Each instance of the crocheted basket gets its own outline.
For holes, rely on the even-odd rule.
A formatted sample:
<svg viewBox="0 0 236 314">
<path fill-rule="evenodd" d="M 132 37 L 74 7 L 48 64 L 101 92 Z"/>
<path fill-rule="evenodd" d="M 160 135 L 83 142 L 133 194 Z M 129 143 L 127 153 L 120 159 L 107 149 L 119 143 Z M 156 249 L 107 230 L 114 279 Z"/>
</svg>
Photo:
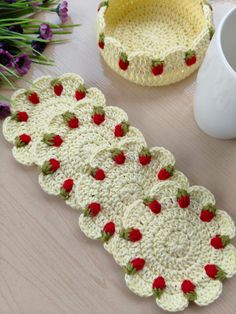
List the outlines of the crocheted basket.
<svg viewBox="0 0 236 314">
<path fill-rule="evenodd" d="M 97 24 L 97 40 L 100 51 L 104 59 L 111 68 L 125 78 L 138 84 L 146 86 L 160 86 L 172 84 L 185 78 L 195 71 L 199 67 L 203 60 L 206 51 L 214 32 L 212 17 L 212 7 L 203 0 L 184 0 L 180 1 L 172 0 L 110 0 L 101 2 L 98 9 Z"/>
</svg>

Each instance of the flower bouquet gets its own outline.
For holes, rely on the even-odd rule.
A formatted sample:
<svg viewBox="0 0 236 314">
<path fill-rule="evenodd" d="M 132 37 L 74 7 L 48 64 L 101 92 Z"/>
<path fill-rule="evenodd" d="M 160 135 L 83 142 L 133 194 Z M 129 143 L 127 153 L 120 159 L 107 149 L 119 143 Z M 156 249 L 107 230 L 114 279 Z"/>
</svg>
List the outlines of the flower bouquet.
<svg viewBox="0 0 236 314">
<path fill-rule="evenodd" d="M 71 29 L 75 26 L 79 26 L 79 24 L 73 24 L 67 25 L 63 24 L 68 19 L 68 5 L 67 1 L 51 0 L 43 0 L 39 1 L 33 0 L 0 0 L 0 86 L 6 83 L 12 88 L 15 88 L 14 84 L 14 80 L 23 76 L 29 71 L 32 63 L 38 63 L 46 65 L 53 65 L 54 61 L 42 54 L 47 46 L 46 45 L 65 42 L 67 39 L 62 39 L 54 38 L 54 35 L 62 35 L 71 33 Z M 36 14 L 44 11 L 56 13 L 59 17 L 61 22 L 59 24 L 55 24 L 48 22 L 44 22 L 35 18 Z M 10 110 L 8 105 L 0 104 L 0 119 L 10 114 Z M 0 99 L 4 99 L 4 96 L 0 95 Z"/>
</svg>

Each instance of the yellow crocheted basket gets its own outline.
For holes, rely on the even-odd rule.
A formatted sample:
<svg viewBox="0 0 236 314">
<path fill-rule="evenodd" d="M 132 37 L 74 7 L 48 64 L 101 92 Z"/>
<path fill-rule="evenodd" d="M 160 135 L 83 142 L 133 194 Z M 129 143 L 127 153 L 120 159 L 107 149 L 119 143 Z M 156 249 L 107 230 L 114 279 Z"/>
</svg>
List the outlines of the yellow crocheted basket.
<svg viewBox="0 0 236 314">
<path fill-rule="evenodd" d="M 203 60 L 207 48 L 214 32 L 212 17 L 212 7 L 203 0 L 110 0 L 101 2 L 98 9 L 97 24 L 97 39 L 99 48 L 104 59 L 110 67 L 122 76 L 127 79 L 138 84 L 146 86 L 160 86 L 172 84 L 185 78 L 195 71 L 199 67 Z"/>
</svg>

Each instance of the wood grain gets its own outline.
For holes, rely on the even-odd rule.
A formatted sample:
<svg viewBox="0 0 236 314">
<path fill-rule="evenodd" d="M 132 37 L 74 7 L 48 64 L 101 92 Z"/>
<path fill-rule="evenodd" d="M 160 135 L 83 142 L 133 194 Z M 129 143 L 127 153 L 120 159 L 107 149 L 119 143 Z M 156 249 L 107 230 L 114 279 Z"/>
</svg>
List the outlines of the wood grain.
<svg viewBox="0 0 236 314">
<path fill-rule="evenodd" d="M 121 314 L 130 313 L 142 314 L 163 313 L 156 305 L 152 298 L 144 299 L 137 297 L 126 288 L 121 270 L 102 248 L 99 242 L 89 240 L 81 233 L 77 225 L 78 213 L 65 205 L 63 201 L 45 194 L 38 185 L 36 169 L 23 167 L 14 160 L 11 154 L 11 147 L 0 134 L 0 141 L 0 314 L 38 314 L 117 313 Z M 108 105 L 120 106 L 129 114 L 130 122 L 142 131 L 150 145 L 164 146 L 173 152 L 177 161 L 177 167 L 187 175 L 193 184 L 204 185 L 216 195 L 218 206 L 227 210 L 236 222 L 236 196 L 235 192 L 236 178 L 236 148 L 235 141 L 220 141 L 207 137 L 197 127 L 193 118 L 192 108 L 196 74 L 181 83 L 166 88 L 142 88 L 120 78 L 107 67 L 99 56 L 95 38 L 95 19 L 98 0 L 85 1 L 69 0 L 72 23 L 83 23 L 80 28 L 74 31 L 70 44 L 47 48 L 47 53 L 56 60 L 57 66 L 51 68 L 34 66 L 27 78 L 33 79 L 45 74 L 56 76 L 65 72 L 75 72 L 80 74 L 89 86 L 96 86 L 102 90 L 106 96 Z M 191 314 L 195 313 L 216 314 L 224 312 L 228 314 L 235 314 L 236 302 L 235 294 L 236 278 L 226 281 L 222 295 L 213 305 L 203 308 L 192 305 L 185 313 Z M 220 1 L 212 1 L 215 9 L 216 24 L 233 5 L 233 1 Z M 11 92 L 3 90 L 6 95 Z"/>
</svg>

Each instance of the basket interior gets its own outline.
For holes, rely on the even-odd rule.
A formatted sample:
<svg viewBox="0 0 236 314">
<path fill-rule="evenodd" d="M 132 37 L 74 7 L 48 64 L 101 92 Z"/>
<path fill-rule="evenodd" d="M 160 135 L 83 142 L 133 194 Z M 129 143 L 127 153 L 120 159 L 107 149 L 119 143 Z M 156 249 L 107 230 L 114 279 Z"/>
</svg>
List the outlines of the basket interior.
<svg viewBox="0 0 236 314">
<path fill-rule="evenodd" d="M 194 41 L 198 36 L 207 26 L 207 22 L 201 5 L 203 1 L 198 0 L 110 0 L 108 9 L 105 14 L 106 29 L 105 30 L 106 36 L 111 36 L 120 42 L 124 50 L 129 54 L 134 52 L 138 52 L 156 54 L 164 57 L 169 52 L 180 49 L 186 50 L 191 49 Z"/>
</svg>

